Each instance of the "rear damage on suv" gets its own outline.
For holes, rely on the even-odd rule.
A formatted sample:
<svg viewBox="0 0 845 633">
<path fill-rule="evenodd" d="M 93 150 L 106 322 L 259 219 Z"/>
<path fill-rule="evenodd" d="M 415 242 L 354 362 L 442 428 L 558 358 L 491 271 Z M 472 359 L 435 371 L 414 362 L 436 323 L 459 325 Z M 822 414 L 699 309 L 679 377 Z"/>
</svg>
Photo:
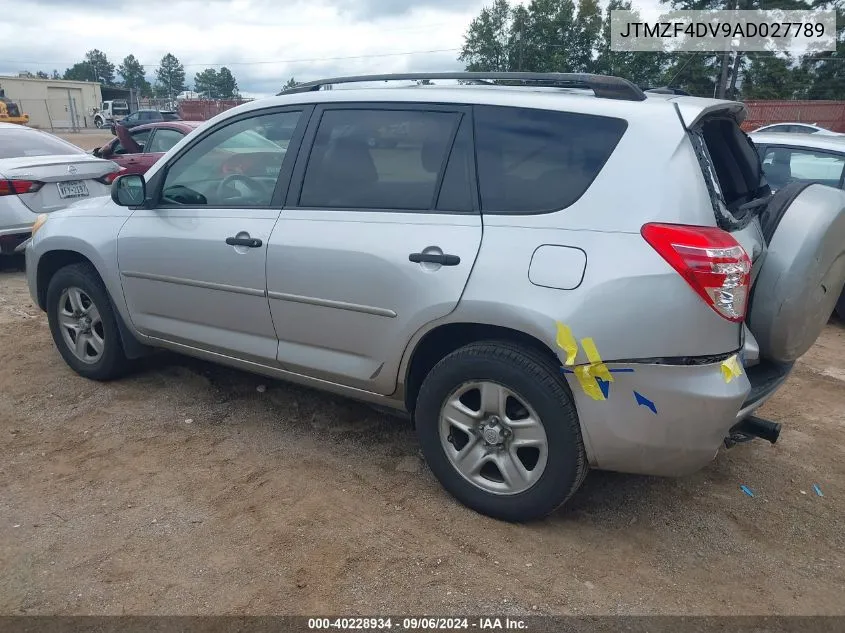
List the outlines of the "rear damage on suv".
<svg viewBox="0 0 845 633">
<path fill-rule="evenodd" d="M 718 229 L 729 235 L 747 256 L 749 265 L 726 265 L 710 257 L 709 270 L 720 268 L 729 273 L 724 279 L 723 288 L 715 290 L 714 305 L 737 292 L 742 304 L 732 320 L 742 321 L 742 337 L 736 370 L 742 370 L 750 387 L 725 440 L 726 447 L 758 436 L 773 443 L 778 439 L 780 425 L 752 415 L 786 380 L 796 360 L 812 346 L 832 313 L 845 281 L 845 196 L 841 191 L 818 184 L 796 182 L 774 194 L 765 179 L 759 157 L 752 140 L 739 128 L 746 113 L 742 104 L 726 103 L 712 106 L 699 113 L 688 124 L 684 120 L 684 107 L 678 107 L 678 115 L 687 127 L 687 133 L 701 167 Z"/>
<path fill-rule="evenodd" d="M 752 415 L 786 379 L 794 363 L 815 341 L 830 315 L 845 278 L 845 193 L 819 185 L 803 186 L 797 193 L 772 195 L 751 142 L 739 127 L 745 113 L 743 104 L 681 97 L 652 121 L 632 114 L 625 134 L 582 198 L 567 208 L 548 216 L 484 215 L 484 238 L 472 275 L 453 319 L 490 319 L 490 288 L 508 286 L 510 303 L 524 307 L 515 328 L 534 335 L 555 349 L 576 404 L 586 452 L 591 467 L 622 472 L 676 476 L 695 472 L 711 461 L 721 447 L 756 436 L 776 440 L 778 427 Z M 518 278 L 523 260 L 528 270 L 528 284 Z M 498 315 L 497 323 L 506 323 L 511 315 Z M 649 161 L 641 160 L 647 145 Z"/>
</svg>

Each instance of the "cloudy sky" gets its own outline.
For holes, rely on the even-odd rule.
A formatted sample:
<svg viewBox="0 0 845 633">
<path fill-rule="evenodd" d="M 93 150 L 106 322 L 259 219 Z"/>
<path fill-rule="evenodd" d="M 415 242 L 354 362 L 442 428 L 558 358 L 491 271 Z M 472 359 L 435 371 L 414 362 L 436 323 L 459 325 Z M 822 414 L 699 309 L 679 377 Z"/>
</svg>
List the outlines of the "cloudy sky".
<svg viewBox="0 0 845 633">
<path fill-rule="evenodd" d="M 74 0 L 23 0 L 27 10 L 6 12 L 0 25 L 0 75 L 14 75 L 23 70 L 64 71 L 93 47 L 104 51 L 115 65 L 131 52 L 145 65 L 149 78 L 164 53 L 171 52 L 185 65 L 188 84 L 193 84 L 193 75 L 210 65 L 226 65 L 234 72 L 242 92 L 257 96 L 276 93 L 291 75 L 300 81 L 339 74 L 385 72 L 461 70 L 456 58 L 468 23 L 489 0 L 417 0 L 407 3 L 400 0 L 171 0 L 106 0 L 97 3 Z"/>
<path fill-rule="evenodd" d="M 0 75 L 16 75 L 19 71 L 63 70 L 82 59 L 87 49 L 100 48 L 116 66 L 130 52 L 145 65 L 149 79 L 162 56 L 171 51 L 185 65 L 187 81 L 192 85 L 196 73 L 211 65 L 227 65 L 235 74 L 241 91 L 248 96 L 274 95 L 291 75 L 300 81 L 342 74 L 392 72 L 461 70 L 462 66 L 456 59 L 468 24 L 490 0 L 252 0 L 104 0 L 100 2 L 72 0 L 22 0 L 26 10 L 5 12 L 0 27 Z M 638 6 L 657 4 L 657 0 L 639 0 Z"/>
</svg>

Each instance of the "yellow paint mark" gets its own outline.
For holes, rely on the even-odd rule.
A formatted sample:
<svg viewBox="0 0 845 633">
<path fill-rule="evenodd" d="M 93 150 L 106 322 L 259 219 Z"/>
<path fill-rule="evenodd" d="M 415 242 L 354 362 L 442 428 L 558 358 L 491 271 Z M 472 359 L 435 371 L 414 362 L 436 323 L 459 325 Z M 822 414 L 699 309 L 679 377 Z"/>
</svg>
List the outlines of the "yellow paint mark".
<svg viewBox="0 0 845 633">
<path fill-rule="evenodd" d="M 592 376 L 600 378 L 606 382 L 613 382 L 614 379 L 606 366 L 603 362 L 600 356 L 596 346 L 592 338 L 585 338 L 581 340 L 581 345 L 591 364 L 590 368 Z"/>
<path fill-rule="evenodd" d="M 586 395 L 590 396 L 593 400 L 605 400 L 604 395 L 595 378 L 592 365 L 584 365 L 573 368 L 574 373 L 579 383 Z"/>
<path fill-rule="evenodd" d="M 726 383 L 730 383 L 735 378 L 737 378 L 743 374 L 742 368 L 738 360 L 737 355 L 733 355 L 721 363 L 721 372 Z"/>
<path fill-rule="evenodd" d="M 556 322 L 557 330 L 557 335 L 556 339 L 557 345 L 567 353 L 565 365 L 570 366 L 574 364 L 578 349 L 577 341 L 573 335 L 571 329 L 566 325 L 558 321 Z"/>
</svg>

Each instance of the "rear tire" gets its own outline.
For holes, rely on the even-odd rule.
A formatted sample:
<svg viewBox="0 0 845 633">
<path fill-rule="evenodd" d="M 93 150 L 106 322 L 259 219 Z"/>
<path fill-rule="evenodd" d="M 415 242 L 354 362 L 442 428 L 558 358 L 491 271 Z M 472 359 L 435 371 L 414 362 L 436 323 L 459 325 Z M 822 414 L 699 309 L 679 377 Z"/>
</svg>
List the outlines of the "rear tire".
<svg viewBox="0 0 845 633">
<path fill-rule="evenodd" d="M 446 489 L 462 503 L 482 514 L 507 521 L 524 522 L 542 518 L 566 502 L 581 485 L 588 469 L 577 413 L 570 390 L 557 365 L 533 350 L 506 342 L 487 341 L 467 345 L 446 356 L 428 374 L 421 387 L 415 411 L 416 426 L 423 453 L 431 470 Z"/>
<path fill-rule="evenodd" d="M 103 282 L 91 264 L 79 263 L 64 267 L 53 275 L 47 288 L 46 305 L 49 325 L 55 345 L 65 361 L 77 374 L 90 379 L 104 381 L 122 376 L 132 365 L 125 355 L 113 306 Z"/>
<path fill-rule="evenodd" d="M 835 311 L 839 318 L 845 323 L 845 290 L 843 290 L 842 294 L 841 294 L 836 306 Z"/>
</svg>

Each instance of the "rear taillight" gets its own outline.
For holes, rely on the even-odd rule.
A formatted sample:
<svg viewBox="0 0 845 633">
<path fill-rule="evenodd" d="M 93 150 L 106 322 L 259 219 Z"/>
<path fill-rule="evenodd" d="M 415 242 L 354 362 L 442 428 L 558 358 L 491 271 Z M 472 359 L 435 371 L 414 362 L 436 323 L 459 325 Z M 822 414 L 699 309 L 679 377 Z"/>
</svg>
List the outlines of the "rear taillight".
<svg viewBox="0 0 845 633">
<path fill-rule="evenodd" d="M 646 241 L 661 255 L 718 314 L 731 321 L 739 322 L 744 321 L 750 287 L 751 260 L 740 244 L 727 232 L 714 227 L 694 226 L 650 223 L 643 226 L 641 232 Z"/>
<path fill-rule="evenodd" d="M 0 180 L 0 196 L 17 195 L 29 193 L 34 193 L 41 189 L 43 183 L 38 181 L 26 180 L 15 180 Z"/>
<path fill-rule="evenodd" d="M 121 168 L 120 170 L 113 172 L 107 174 L 99 178 L 95 179 L 96 181 L 106 185 L 111 185 L 112 183 L 125 169 Z"/>
</svg>

